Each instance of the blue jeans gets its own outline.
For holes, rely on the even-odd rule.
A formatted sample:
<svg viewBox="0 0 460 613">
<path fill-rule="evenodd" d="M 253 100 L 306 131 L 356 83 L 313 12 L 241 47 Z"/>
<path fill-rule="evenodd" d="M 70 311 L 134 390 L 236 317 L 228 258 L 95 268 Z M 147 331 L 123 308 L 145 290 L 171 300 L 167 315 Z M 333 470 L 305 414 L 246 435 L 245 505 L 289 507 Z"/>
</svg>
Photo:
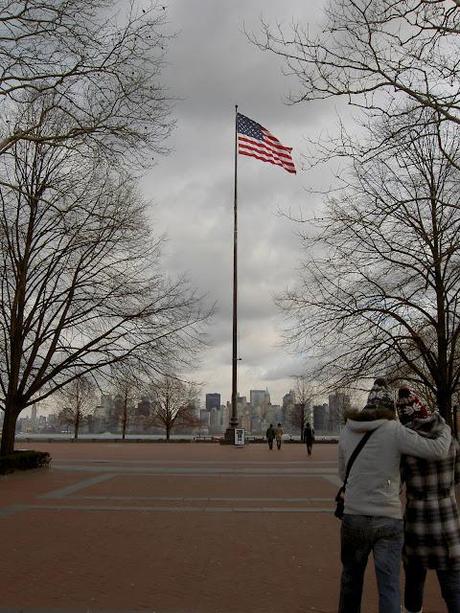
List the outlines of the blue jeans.
<svg viewBox="0 0 460 613">
<path fill-rule="evenodd" d="M 376 576 L 379 593 L 379 613 L 400 613 L 400 573 L 401 553 L 403 542 L 403 520 L 377 516 L 351 515 L 345 514 L 342 521 L 341 536 L 341 555 L 342 567 L 339 613 L 360 613 L 364 575 L 369 555 L 373 551 Z"/>
<path fill-rule="evenodd" d="M 427 569 L 421 565 L 417 558 L 410 558 L 405 565 L 405 595 L 404 593 L 405 606 L 408 611 L 417 612 L 421 610 L 423 602 L 423 595 Z M 436 570 L 443 598 L 447 606 L 448 613 L 460 613 L 460 570 L 452 569 L 446 570 Z"/>
</svg>

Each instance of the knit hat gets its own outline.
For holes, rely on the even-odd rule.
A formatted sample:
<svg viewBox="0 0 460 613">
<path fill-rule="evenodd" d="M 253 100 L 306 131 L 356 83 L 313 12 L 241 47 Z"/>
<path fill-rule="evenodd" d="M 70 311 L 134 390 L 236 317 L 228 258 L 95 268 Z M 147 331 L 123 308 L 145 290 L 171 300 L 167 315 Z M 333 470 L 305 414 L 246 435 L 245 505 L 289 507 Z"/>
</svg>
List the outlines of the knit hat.
<svg viewBox="0 0 460 613">
<path fill-rule="evenodd" d="M 396 401 L 396 405 L 401 423 L 406 424 L 416 419 L 424 419 L 429 417 L 429 412 L 426 406 L 424 405 L 416 394 L 409 386 L 406 385 L 399 388 L 398 393 L 398 397 Z"/>
<path fill-rule="evenodd" d="M 393 395 L 385 379 L 383 378 L 377 378 L 374 382 L 372 389 L 370 391 L 367 402 L 363 410 L 364 411 L 389 410 L 395 412 L 395 407 Z"/>
</svg>

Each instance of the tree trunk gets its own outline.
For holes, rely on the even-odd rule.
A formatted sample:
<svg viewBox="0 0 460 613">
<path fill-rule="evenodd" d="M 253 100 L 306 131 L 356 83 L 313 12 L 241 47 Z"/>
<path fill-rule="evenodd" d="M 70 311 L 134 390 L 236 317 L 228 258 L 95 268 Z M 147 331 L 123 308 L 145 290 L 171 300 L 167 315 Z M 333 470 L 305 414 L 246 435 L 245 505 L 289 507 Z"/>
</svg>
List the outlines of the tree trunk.
<svg viewBox="0 0 460 613">
<path fill-rule="evenodd" d="M 74 440 L 77 440 L 78 438 L 79 429 L 80 421 L 80 413 L 81 412 L 77 411 L 75 420 L 74 425 Z"/>
<path fill-rule="evenodd" d="M 166 426 L 166 440 L 169 441 L 170 439 L 170 430 L 171 430 L 170 426 Z"/>
<path fill-rule="evenodd" d="M 458 409 L 458 405 L 454 405 L 452 408 L 452 422 L 453 420 L 452 426 L 452 430 L 456 439 L 458 439 L 458 424 L 457 419 Z"/>
<path fill-rule="evenodd" d="M 2 432 L 1 444 L 0 449 L 0 456 L 10 454 L 14 452 L 15 434 L 16 424 L 19 413 L 7 408 L 5 411 Z"/>
<path fill-rule="evenodd" d="M 122 440 L 125 440 L 126 436 L 127 424 L 127 409 L 126 400 L 123 411 L 122 428 Z"/>
<path fill-rule="evenodd" d="M 437 399 L 438 409 L 440 414 L 452 428 L 453 424 L 452 415 L 452 396 L 443 386 L 439 386 L 436 393 Z"/>
</svg>

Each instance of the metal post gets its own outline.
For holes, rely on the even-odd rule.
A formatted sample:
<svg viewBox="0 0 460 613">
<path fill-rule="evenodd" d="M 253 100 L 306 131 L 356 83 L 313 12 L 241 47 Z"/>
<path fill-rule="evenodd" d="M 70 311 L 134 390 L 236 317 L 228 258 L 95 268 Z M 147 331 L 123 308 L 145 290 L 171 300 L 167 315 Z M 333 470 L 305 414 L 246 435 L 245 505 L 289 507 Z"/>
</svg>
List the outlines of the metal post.
<svg viewBox="0 0 460 613">
<path fill-rule="evenodd" d="M 238 155 L 237 132 L 237 121 L 238 105 L 235 105 L 235 141 L 234 164 L 234 234 L 233 257 L 233 326 L 232 345 L 233 349 L 232 356 L 232 413 L 229 426 L 235 429 L 238 425 L 237 402 L 237 372 L 238 358 L 237 335 L 237 316 L 238 312 L 237 293 L 238 280 L 237 269 L 237 240 L 238 236 L 237 199 L 237 167 Z"/>
<path fill-rule="evenodd" d="M 238 234 L 237 201 L 237 172 L 238 150 L 237 121 L 238 105 L 235 105 L 235 133 L 234 156 L 234 230 L 233 234 L 234 238 L 233 243 L 233 314 L 232 337 L 232 411 L 228 427 L 225 434 L 225 438 L 223 442 L 230 444 L 234 444 L 235 440 L 235 430 L 238 426 L 237 398 L 238 394 L 237 389 L 237 373 L 238 357 L 237 334 L 238 330 L 237 323 L 237 283 L 238 279 L 237 272 L 237 238 Z"/>
</svg>

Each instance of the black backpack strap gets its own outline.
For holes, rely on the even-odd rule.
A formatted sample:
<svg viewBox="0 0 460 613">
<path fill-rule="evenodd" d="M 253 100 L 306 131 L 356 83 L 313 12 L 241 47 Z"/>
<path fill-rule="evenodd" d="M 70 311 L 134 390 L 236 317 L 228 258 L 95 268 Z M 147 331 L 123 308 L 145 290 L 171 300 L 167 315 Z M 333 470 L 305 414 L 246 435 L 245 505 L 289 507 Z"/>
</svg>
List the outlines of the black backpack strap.
<svg viewBox="0 0 460 613">
<path fill-rule="evenodd" d="M 352 453 L 348 461 L 346 469 L 346 473 L 345 478 L 343 484 L 343 488 L 344 490 L 353 464 L 359 454 L 366 443 L 370 437 L 376 430 L 370 430 L 364 435 L 355 448 Z"/>
</svg>

